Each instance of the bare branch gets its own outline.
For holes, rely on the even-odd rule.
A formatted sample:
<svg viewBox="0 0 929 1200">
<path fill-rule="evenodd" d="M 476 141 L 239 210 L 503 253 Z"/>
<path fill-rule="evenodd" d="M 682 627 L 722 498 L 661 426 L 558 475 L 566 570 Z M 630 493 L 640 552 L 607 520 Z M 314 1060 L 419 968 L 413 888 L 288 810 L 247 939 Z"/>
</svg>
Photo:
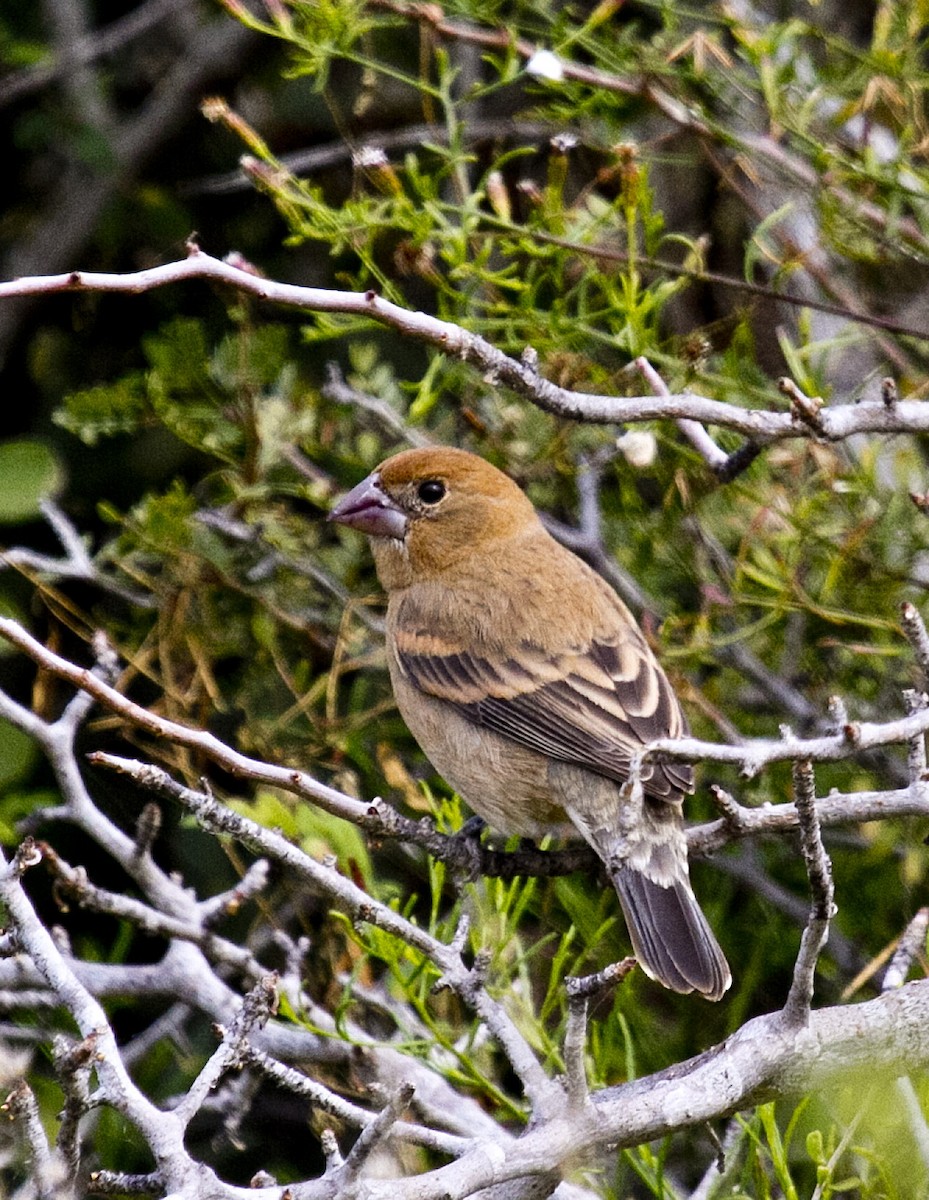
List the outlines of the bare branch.
<svg viewBox="0 0 929 1200">
<path fill-rule="evenodd" d="M 165 739 L 195 748 L 235 776 L 269 782 L 318 802 L 325 810 L 384 836 L 407 836 L 416 841 L 415 823 L 378 811 L 298 771 L 263 764 L 231 749 L 210 733 L 163 719 L 129 700 L 91 672 L 51 652 L 10 618 L 0 618 L 0 635 L 18 647 L 43 668 L 71 682 L 135 724 Z M 832 761 L 854 757 L 858 753 L 879 746 L 907 742 L 929 730 L 929 708 L 884 724 L 862 722 L 849 725 L 836 735 L 805 739 L 789 734 L 777 741 L 752 739 L 733 747 L 689 738 L 657 740 L 645 748 L 641 756 L 662 755 L 676 760 L 729 762 L 742 766 L 745 776 L 755 775 L 768 763 L 793 760 Z M 385 824 L 396 821 L 393 828 L 385 828 L 378 822 L 382 818 Z"/>
<path fill-rule="evenodd" d="M 316 893 L 333 898 L 354 921 L 373 924 L 417 949 L 439 967 L 443 984 L 452 988 L 478 1014 L 504 1049 L 534 1108 L 544 1111 L 558 1090 L 548 1079 L 532 1051 L 503 1006 L 492 999 L 484 986 L 480 955 L 473 968 L 467 969 L 455 944 L 447 946 L 366 893 L 336 871 L 310 857 L 280 835 L 232 811 L 207 794 L 197 792 L 176 783 L 162 769 L 98 753 L 91 760 L 133 775 L 143 786 L 152 787 L 182 803 L 202 827 L 214 833 L 229 835 L 257 852 L 283 864 L 310 885 Z"/>
<path fill-rule="evenodd" d="M 0 618 L 0 634 L 24 650 L 42 667 L 69 681 L 133 723 L 160 737 L 198 749 L 236 777 L 260 778 L 252 770 L 255 762 L 226 746 L 211 734 L 160 718 L 129 700 L 89 670 L 78 667 L 43 647 L 15 622 Z M 261 775 L 262 781 L 284 787 L 314 800 L 330 813 L 363 824 L 368 806 L 318 782 L 303 773 L 279 767 L 266 766 Z M 48 736 L 43 725 L 35 719 L 35 737 L 48 741 Z"/>
<path fill-rule="evenodd" d="M 584 977 L 566 977 L 565 983 L 569 1004 L 568 1022 L 564 1040 L 564 1053 L 568 1102 L 574 1107 L 582 1108 L 589 1103 L 585 1056 L 587 1033 L 587 1023 L 589 1002 L 591 998 L 598 998 L 621 982 L 636 967 L 636 959 L 629 957 L 620 962 L 612 964 L 595 974 Z"/>
<path fill-rule="evenodd" d="M 801 833 L 801 845 L 811 891 L 811 904 L 809 920 L 802 936 L 800 949 L 795 965 L 792 985 L 783 1009 L 784 1018 L 791 1024 L 808 1024 L 813 995 L 815 970 L 819 957 L 828 937 L 829 923 L 835 912 L 831 864 L 823 846 L 815 801 L 815 780 L 812 764 L 807 761 L 795 763 L 793 770 L 795 802 Z"/>
<path fill-rule="evenodd" d="M 482 949 L 475 957 L 474 965 L 469 969 L 459 956 L 450 958 L 440 980 L 440 986 L 451 987 L 485 1024 L 505 1053 L 529 1100 L 534 1115 L 544 1117 L 561 1106 L 563 1099 L 561 1089 L 546 1075 L 533 1050 L 503 1005 L 493 999 L 486 987 L 486 977 L 490 962 L 490 952 Z"/>
<path fill-rule="evenodd" d="M 794 381 L 789 378 L 785 377 L 778 381 L 779 390 L 791 400 L 791 415 L 797 420 L 804 422 L 816 436 L 822 436 L 824 432 L 822 420 L 822 413 L 824 402 L 821 397 L 807 397 Z"/>
<path fill-rule="evenodd" d="M 221 1044 L 208 1060 L 174 1111 L 174 1115 L 184 1128 L 188 1126 L 206 1099 L 227 1071 L 241 1065 L 243 1048 L 252 1030 L 263 1027 L 277 1009 L 276 976 L 270 975 L 264 977 L 244 998 L 228 1029 L 219 1028 L 222 1039 Z"/>
<path fill-rule="evenodd" d="M 545 142 L 560 126 L 542 121 L 520 120 L 517 125 L 508 119 L 470 119 L 460 132 L 470 143 L 487 139 Z M 357 152 L 357 146 L 343 137 L 334 141 L 279 155 L 276 162 L 295 175 L 306 175 L 337 165 L 350 163 Z M 385 152 L 419 148 L 425 143 L 448 145 L 451 131 L 444 125 L 424 123 L 365 134 L 367 144 L 376 146 Z M 240 168 L 235 171 L 194 181 L 182 186 L 181 195 L 228 194 L 250 189 L 252 185 L 246 172 Z"/>
<path fill-rule="evenodd" d="M 95 1068 L 100 1086 L 109 1103 L 144 1134 L 165 1182 L 173 1187 L 189 1176 L 191 1162 L 183 1146 L 181 1128 L 171 1114 L 162 1113 L 136 1088 L 121 1059 L 113 1032 L 99 1003 L 82 985 L 56 947 L 53 940 L 35 913 L 22 888 L 20 879 L 24 866 L 37 858 L 28 841 L 20 849 L 12 864 L 8 864 L 0 851 L 0 897 L 24 951 L 77 1024 L 83 1037 L 95 1037 Z"/>
<path fill-rule="evenodd" d="M 812 413 L 810 403 L 795 405 L 793 412 L 746 409 L 689 392 L 668 396 L 610 397 L 570 391 L 546 380 L 524 362 L 508 356 L 481 337 L 451 323 L 392 304 L 373 291 L 354 293 L 297 286 L 272 281 L 239 266 L 213 258 L 192 245 L 185 260 L 126 274 L 72 271 L 64 274 L 26 278 L 0 283 L 0 299 L 86 291 L 136 294 L 194 278 L 217 280 L 271 303 L 313 311 L 338 312 L 366 317 L 468 362 L 544 410 L 572 420 L 610 424 L 673 419 L 723 427 L 746 435 L 756 448 L 792 437 L 840 441 L 859 433 L 923 433 L 929 430 L 929 405 L 904 399 L 889 407 L 880 400 L 832 405 Z"/>
<path fill-rule="evenodd" d="M 921 907 L 908 924 L 887 967 L 882 983 L 882 991 L 888 991 L 903 985 L 914 962 L 920 956 L 925 957 L 927 931 L 929 931 L 929 907 Z"/>
<path fill-rule="evenodd" d="M 423 447 L 433 444 L 431 439 L 420 431 L 406 424 L 388 403 L 379 397 L 360 392 L 346 381 L 338 364 L 330 361 L 327 365 L 327 380 L 321 390 L 324 397 L 332 402 L 353 407 L 375 418 L 376 422 L 394 437 L 413 446 Z"/>
<path fill-rule="evenodd" d="M 901 607 L 901 624 L 913 650 L 923 675 L 924 682 L 929 686 L 929 634 L 921 615 L 915 605 L 906 601 Z"/>
<path fill-rule="evenodd" d="M 924 1045 L 929 992 L 917 991 L 918 1023 L 910 1018 L 914 984 L 893 994 L 907 997 L 903 1009 L 883 1010 L 871 1029 L 868 1005 L 808 1014 L 809 1030 L 784 1022 L 779 1013 L 748 1025 L 723 1046 L 682 1067 L 623 1088 L 618 1106 L 612 1107 L 612 1092 L 598 1093 L 566 1120 L 563 1093 L 545 1074 L 500 1004 L 491 999 L 484 984 L 485 956 L 469 969 L 461 959 L 468 931 L 463 925 L 447 947 L 382 907 L 335 872 L 307 858 L 280 837 L 224 810 L 212 797 L 191 793 L 148 767 L 160 788 L 191 808 L 206 827 L 235 836 L 268 857 L 285 863 L 333 898 L 350 916 L 387 926 L 434 959 L 444 978 L 475 1010 L 507 1052 L 530 1095 L 537 1125 L 520 1139 L 495 1140 L 491 1154 L 483 1134 L 479 1147 L 397 1120 L 389 1104 L 382 1121 L 398 1137 L 456 1156 L 454 1175 L 445 1166 L 413 1180 L 391 1181 L 391 1192 L 367 1177 L 363 1184 L 367 1197 L 425 1200 L 447 1194 L 463 1196 L 478 1188 L 550 1172 L 609 1142 L 632 1145 L 673 1128 L 714 1119 L 748 1103 L 823 1079 L 862 1039 L 861 1022 L 868 1027 L 869 1049 L 877 1058 L 904 1053 L 896 1038 L 905 1039 L 908 1068 L 929 1060 L 929 1045 Z M 204 960 L 192 945 L 176 942 L 164 961 L 152 969 L 90 964 L 75 965 L 74 978 L 108 978 L 120 990 L 131 977 L 134 995 L 145 995 L 145 985 L 176 997 L 178 985 L 172 962 L 185 981 L 185 997 L 198 1004 L 197 990 L 207 983 Z M 797 812 L 782 810 L 737 809 L 739 832 L 761 817 L 755 828 L 796 825 Z M 577 1063 L 582 1062 L 583 1022 L 576 1013 L 566 1052 L 573 1074 L 572 1093 L 576 1099 L 586 1094 Z M 815 801 L 815 812 L 837 817 L 844 804 L 841 797 Z M 242 1059 L 257 1067 L 265 1049 L 239 1045 Z M 216 1077 L 230 1060 L 226 1051 L 210 1062 Z M 27 843 L 19 857 L 20 871 L 36 856 Z M 139 1177 L 130 1185 L 136 1190 L 151 1190 L 152 1177 Z M 261 1068 L 284 1084 L 280 1071 L 265 1058 Z M 812 801 L 812 780 L 805 793 L 807 832 Z M 732 825 L 734 800 L 719 794 Z M 815 855 L 811 858 L 811 877 L 823 880 Z M 241 1194 L 216 1183 L 218 1197 Z M 141 1125 L 148 1140 L 151 1130 L 143 1107 Z M 232 999 L 226 991 L 222 1000 L 227 1020 Z M 905 792 L 912 806 L 921 786 Z M 268 1025 L 262 1038 L 284 1034 Z M 35 959 L 34 946 L 26 937 L 24 950 Z M 819 887 L 818 912 L 828 898 Z M 93 674 L 94 688 L 110 687 Z M 120 764 L 138 776 L 140 768 L 133 764 Z M 18 968 L 20 981 L 28 985 L 30 976 Z M 17 936 L 22 938 L 23 923 L 16 919 Z M 366 1113 L 366 1126 L 380 1119 Z M 202 919 L 205 906 L 192 903 Z M 187 1165 L 181 1160 L 173 1168 L 182 1172 Z M 137 844 L 127 838 L 129 856 Z M 104 1176 L 102 1187 L 117 1186 Z M 80 1005 L 88 993 L 77 992 Z"/>
<path fill-rule="evenodd" d="M 309 1098 L 315 1107 L 356 1128 L 365 1128 L 376 1119 L 376 1115 L 341 1097 L 301 1072 L 281 1064 L 265 1053 L 246 1044 L 241 1047 L 242 1061 L 255 1068 L 279 1086 L 295 1094 Z M 472 1139 L 466 1138 L 398 1120 L 390 1132 L 399 1139 L 423 1146 L 443 1155 L 458 1157 L 472 1147 Z"/>
<path fill-rule="evenodd" d="M 65 1168 L 50 1147 L 44 1130 L 34 1094 L 25 1080 L 19 1080 L 0 1107 L 0 1112 L 8 1115 L 9 1119 L 18 1122 L 30 1152 L 32 1172 L 38 1200 L 60 1200 L 61 1194 L 58 1188 L 65 1183 Z"/>
<path fill-rule="evenodd" d="M 250 865 L 238 883 L 230 890 L 200 902 L 199 907 L 204 925 L 209 927 L 225 917 L 235 915 L 241 909 L 242 905 L 258 895 L 266 889 L 269 876 L 269 865 L 266 859 L 258 859 Z"/>
<path fill-rule="evenodd" d="M 891 816 L 906 817 L 925 817 L 929 811 L 929 784 L 925 783 L 900 790 L 850 793 L 832 792 L 816 801 L 817 818 L 821 826 L 828 827 L 885 819 Z M 687 832 L 689 854 L 694 857 L 707 857 L 735 840 L 776 834 L 799 828 L 797 812 L 793 804 L 773 805 L 766 804 L 758 808 L 738 807 L 738 823 L 726 818 L 690 828 Z"/>
<path fill-rule="evenodd" d="M 907 773 L 912 785 L 917 786 L 925 779 L 927 764 L 925 735 L 920 734 L 909 740 L 907 752 Z M 929 697 L 925 693 L 906 689 L 903 693 L 904 704 L 908 713 L 915 713 L 929 707 Z"/>
<path fill-rule="evenodd" d="M 717 445 L 699 422 L 686 418 L 677 418 L 676 423 L 683 434 L 715 473 L 730 467 L 730 457 Z M 663 396 L 670 400 L 672 397 L 669 389 L 659 374 L 645 357 L 640 357 L 635 360 L 635 365 L 651 388 L 656 396 Z"/>
<path fill-rule="evenodd" d="M 75 868 L 66 862 L 46 843 L 41 843 L 42 854 L 48 866 L 59 882 L 59 897 L 72 899 L 82 907 L 112 915 L 128 922 L 150 935 L 190 942 L 198 946 L 210 960 L 233 968 L 250 979 L 259 979 L 265 972 L 250 952 L 233 942 L 218 936 L 205 927 L 203 920 L 186 920 L 163 913 L 136 899 L 97 887 L 89 882 L 84 868 Z"/>
<path fill-rule="evenodd" d="M 851 722 L 836 734 L 806 739 L 797 737 L 790 730 L 779 740 L 747 739 L 735 746 L 704 742 L 694 738 L 660 739 L 650 743 L 643 753 L 645 757 L 660 756 L 683 761 L 713 761 L 740 766 L 743 777 L 752 778 L 766 766 L 778 762 L 805 760 L 814 762 L 837 761 L 852 758 L 875 747 L 906 743 L 929 730 L 929 710 L 922 710 L 912 715 L 883 723 Z"/>
<path fill-rule="evenodd" d="M 904 985 L 908 973 L 914 961 L 918 958 L 925 964 L 927 930 L 929 930 L 929 907 L 922 907 L 914 916 L 903 933 L 882 981 L 882 992 L 886 993 Z M 911 1078 L 906 1074 L 900 1076 L 896 1081 L 905 1120 L 924 1166 L 929 1166 L 929 1126 Z"/>
<path fill-rule="evenodd" d="M 36 552 L 26 547 L 14 547 L 0 552 L 0 570 L 5 564 L 25 571 L 31 570 L 44 577 L 55 579 L 72 579 L 89 582 L 102 590 L 143 608 L 155 607 L 156 602 L 152 596 L 127 586 L 101 569 L 92 559 L 82 538 L 67 517 L 51 499 L 41 501 L 42 514 L 58 538 L 65 553 L 62 558 L 56 558 Z"/>
<path fill-rule="evenodd" d="M 80 1164 L 80 1120 L 91 1106 L 90 1093 L 90 1076 L 97 1049 L 97 1035 L 91 1035 L 74 1045 L 60 1037 L 53 1040 L 53 1056 L 56 1072 L 65 1094 L 65 1105 L 62 1113 L 57 1142 L 57 1147 L 66 1169 L 68 1182 L 73 1187 L 77 1180 Z"/>
<path fill-rule="evenodd" d="M 15 644 L 42 667 L 66 679 L 130 721 L 167 740 L 191 746 L 235 776 L 267 782 L 308 799 L 376 836 L 405 838 L 454 866 L 473 869 L 472 850 L 437 832 L 427 823 L 411 821 L 377 799 L 367 804 L 323 784 L 303 772 L 262 763 L 233 750 L 211 734 L 163 719 L 129 700 L 92 673 L 51 652 L 13 621 L 0 617 L 0 635 Z M 815 739 L 749 740 L 735 747 L 689 739 L 655 741 L 645 752 L 692 760 L 726 761 L 744 765 L 748 774 L 755 774 L 767 763 L 807 757 L 812 761 L 848 758 L 869 747 L 913 740 L 929 729 L 929 709 L 884 725 L 856 724 L 854 740 L 846 731 Z M 897 791 L 836 794 L 817 801 L 818 818 L 823 825 L 836 825 L 895 816 L 924 816 L 929 810 L 929 781 Z M 797 816 L 791 805 L 777 808 L 740 809 L 738 827 L 730 821 L 718 821 L 690 830 L 688 837 L 693 855 L 708 855 L 734 839 L 797 827 Z M 520 850 L 514 856 L 480 847 L 480 872 L 508 879 L 520 874 L 558 875 L 589 867 L 596 859 L 581 845 L 555 854 Z M 0 694 L 0 712 L 46 745 L 50 733 L 40 720 Z M 162 786 L 163 780 L 144 766 L 102 756 L 95 761 L 133 774 L 148 786 Z M 127 848 L 118 855 L 127 865 L 134 859 L 132 840 L 124 838 Z"/>
<path fill-rule="evenodd" d="M 90 1172 L 89 1180 L 95 1194 L 124 1196 L 122 1195 L 159 1195 L 163 1193 L 163 1184 L 159 1175 L 154 1173 L 145 1175 L 103 1170 Z"/>
<path fill-rule="evenodd" d="M 808 1026 L 785 1024 L 781 1012 L 750 1020 L 724 1043 L 691 1060 L 645 1078 L 597 1093 L 586 1110 L 568 1109 L 529 1131 L 494 1157 L 479 1148 L 456 1162 L 412 1181 L 369 1181 L 366 1200 L 438 1200 L 445 1196 L 466 1197 L 481 1188 L 541 1174 L 555 1163 L 576 1163 L 604 1144 L 619 1148 L 642 1144 L 683 1128 L 691 1128 L 772 1099 L 826 1090 L 876 1071 L 920 1071 L 929 1063 L 929 981 L 911 984 L 875 1000 L 852 1006 L 835 1007 L 812 1012 Z"/>
<path fill-rule="evenodd" d="M 721 1195 L 730 1174 L 733 1170 L 733 1163 L 738 1161 L 737 1149 L 740 1142 L 747 1136 L 744 1125 L 735 1118 L 728 1123 L 722 1139 L 718 1136 L 712 1126 L 706 1126 L 716 1151 L 716 1155 L 700 1181 L 687 1200 L 707 1200 L 714 1195 Z"/>
<path fill-rule="evenodd" d="M 338 1187 L 349 1191 L 371 1155 L 387 1137 L 412 1099 L 415 1091 L 413 1085 L 406 1083 L 400 1087 L 377 1116 L 363 1129 L 348 1156 L 338 1170 Z"/>
</svg>

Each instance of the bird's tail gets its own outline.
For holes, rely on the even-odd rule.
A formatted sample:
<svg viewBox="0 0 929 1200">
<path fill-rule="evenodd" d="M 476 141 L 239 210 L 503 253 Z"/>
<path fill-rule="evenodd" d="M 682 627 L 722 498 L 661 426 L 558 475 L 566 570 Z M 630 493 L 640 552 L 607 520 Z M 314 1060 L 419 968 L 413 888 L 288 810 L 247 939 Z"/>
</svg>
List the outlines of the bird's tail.
<svg viewBox="0 0 929 1200">
<path fill-rule="evenodd" d="M 719 1001 L 731 984 L 731 974 L 727 961 L 699 906 L 686 876 L 663 886 L 631 866 L 617 866 L 610 873 L 622 907 L 635 955 L 645 973 L 673 991 L 683 993 L 698 992 L 710 1000 Z"/>
</svg>

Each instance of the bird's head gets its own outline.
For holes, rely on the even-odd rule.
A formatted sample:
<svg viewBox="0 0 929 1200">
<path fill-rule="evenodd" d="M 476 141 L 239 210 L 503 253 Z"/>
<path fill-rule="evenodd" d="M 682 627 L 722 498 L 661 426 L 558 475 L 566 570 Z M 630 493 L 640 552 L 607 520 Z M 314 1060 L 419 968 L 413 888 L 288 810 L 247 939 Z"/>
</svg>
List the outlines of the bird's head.
<svg viewBox="0 0 929 1200">
<path fill-rule="evenodd" d="M 480 457 L 458 449 L 443 447 L 411 449 L 388 459 L 344 497 L 330 513 L 330 520 L 358 529 L 370 536 L 381 582 L 388 591 L 416 580 L 434 579 L 455 570 L 476 553 L 492 553 L 492 543 L 516 535 L 539 520 L 529 500 L 512 480 Z"/>
</svg>

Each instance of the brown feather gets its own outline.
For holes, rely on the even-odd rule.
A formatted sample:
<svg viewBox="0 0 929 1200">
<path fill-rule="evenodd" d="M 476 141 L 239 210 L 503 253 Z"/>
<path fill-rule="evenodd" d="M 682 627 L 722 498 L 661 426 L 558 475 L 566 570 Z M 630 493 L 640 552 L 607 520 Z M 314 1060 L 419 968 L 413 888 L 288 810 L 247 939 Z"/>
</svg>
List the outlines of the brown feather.
<svg viewBox="0 0 929 1200">
<path fill-rule="evenodd" d="M 644 690 L 637 680 L 612 679 L 603 674 L 597 685 L 589 682 L 585 670 L 571 670 L 579 656 L 552 656 L 537 647 L 523 647 L 520 659 L 493 663 L 487 657 L 460 650 L 443 656 L 407 654 L 401 625 L 396 633 L 396 651 L 399 668 L 421 691 L 452 704 L 463 716 L 549 756 L 574 763 L 623 783 L 628 778 L 630 755 L 669 731 L 671 713 L 669 684 L 652 669 L 650 686 Z M 676 799 L 693 789 L 692 770 L 684 763 L 654 763 L 645 790 L 651 796 Z M 624 705 L 626 694 L 640 708 L 644 691 L 648 691 L 653 712 L 628 714 Z"/>
</svg>

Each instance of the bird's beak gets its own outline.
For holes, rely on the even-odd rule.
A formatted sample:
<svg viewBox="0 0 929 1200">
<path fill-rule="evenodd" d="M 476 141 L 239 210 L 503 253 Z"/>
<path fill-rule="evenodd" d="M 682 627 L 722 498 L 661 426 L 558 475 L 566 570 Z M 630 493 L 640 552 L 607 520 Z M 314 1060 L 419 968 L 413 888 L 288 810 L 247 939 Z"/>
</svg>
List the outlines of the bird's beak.
<svg viewBox="0 0 929 1200">
<path fill-rule="evenodd" d="M 329 520 L 357 529 L 370 536 L 387 538 L 402 539 L 407 531 L 408 522 L 405 513 L 382 489 L 379 473 L 375 471 L 344 496 L 329 514 Z"/>
</svg>

